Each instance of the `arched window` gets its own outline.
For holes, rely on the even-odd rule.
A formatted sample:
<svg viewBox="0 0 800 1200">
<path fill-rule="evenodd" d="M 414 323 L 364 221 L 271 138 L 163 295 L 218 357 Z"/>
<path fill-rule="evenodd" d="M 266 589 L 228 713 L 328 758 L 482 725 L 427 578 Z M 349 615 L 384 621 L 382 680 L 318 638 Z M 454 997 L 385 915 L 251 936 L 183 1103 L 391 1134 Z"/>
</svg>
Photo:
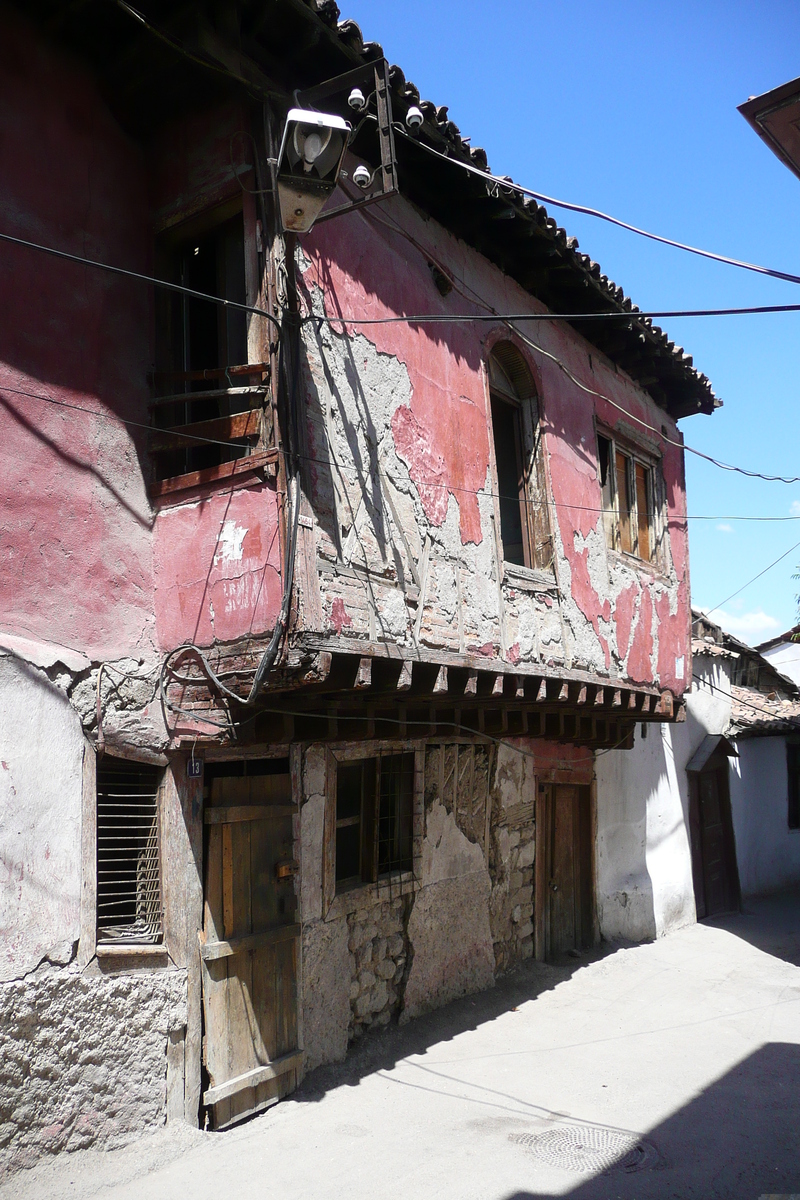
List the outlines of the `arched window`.
<svg viewBox="0 0 800 1200">
<path fill-rule="evenodd" d="M 552 563 L 552 539 L 550 535 L 536 391 L 531 373 L 523 357 L 512 343 L 504 342 L 495 346 L 489 355 L 488 364 L 501 542 L 505 562 L 531 568 L 547 568 Z"/>
</svg>

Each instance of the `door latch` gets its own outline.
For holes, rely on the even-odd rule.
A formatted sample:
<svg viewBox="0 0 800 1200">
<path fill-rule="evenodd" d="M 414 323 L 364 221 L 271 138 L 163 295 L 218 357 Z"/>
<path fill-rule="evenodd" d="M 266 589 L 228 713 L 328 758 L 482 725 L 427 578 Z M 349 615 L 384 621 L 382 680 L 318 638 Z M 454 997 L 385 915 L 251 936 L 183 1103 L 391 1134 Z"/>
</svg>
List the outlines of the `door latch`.
<svg viewBox="0 0 800 1200">
<path fill-rule="evenodd" d="M 299 864 L 294 860 L 279 860 L 275 866 L 275 874 L 278 881 L 285 880 L 296 876 L 299 872 Z"/>
</svg>

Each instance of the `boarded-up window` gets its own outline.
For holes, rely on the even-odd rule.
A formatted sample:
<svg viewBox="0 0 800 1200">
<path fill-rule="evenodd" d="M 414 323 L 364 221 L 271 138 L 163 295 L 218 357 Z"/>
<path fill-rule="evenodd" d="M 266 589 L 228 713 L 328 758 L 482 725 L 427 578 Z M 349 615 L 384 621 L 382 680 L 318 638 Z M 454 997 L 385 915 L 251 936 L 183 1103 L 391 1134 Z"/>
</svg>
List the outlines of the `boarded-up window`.
<svg viewBox="0 0 800 1200">
<path fill-rule="evenodd" d="M 607 544 L 610 548 L 634 555 L 645 561 L 652 561 L 656 558 L 657 542 L 657 512 L 655 500 L 655 469 L 652 463 L 625 448 L 620 448 L 611 436 L 597 435 L 598 467 L 604 530 Z"/>
<path fill-rule="evenodd" d="M 97 763 L 97 943 L 154 944 L 162 941 L 162 902 L 158 799 L 162 769 L 105 755 Z"/>
<path fill-rule="evenodd" d="M 357 884 L 376 882 L 382 877 L 413 869 L 414 753 L 406 753 L 338 763 L 336 780 L 335 863 L 336 891 L 342 891 Z"/>
<path fill-rule="evenodd" d="M 500 541 L 505 562 L 526 567 L 546 568 L 552 564 L 552 547 L 536 392 L 531 374 L 520 352 L 511 343 L 502 343 L 494 347 L 488 362 L 491 403 L 492 435 L 497 485 L 497 507 L 500 524 Z"/>
</svg>

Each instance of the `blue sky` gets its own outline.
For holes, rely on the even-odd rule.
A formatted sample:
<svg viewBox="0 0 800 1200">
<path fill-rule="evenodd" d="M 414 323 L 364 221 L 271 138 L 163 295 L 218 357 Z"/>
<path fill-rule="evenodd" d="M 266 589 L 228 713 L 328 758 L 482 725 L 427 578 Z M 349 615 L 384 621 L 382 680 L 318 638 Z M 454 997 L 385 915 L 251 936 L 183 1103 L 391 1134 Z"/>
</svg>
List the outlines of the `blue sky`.
<svg viewBox="0 0 800 1200">
<path fill-rule="evenodd" d="M 487 149 L 491 170 L 555 197 L 589 205 L 671 238 L 800 275 L 800 181 L 774 157 L 737 111 L 737 104 L 800 75 L 800 6 L 789 0 L 671 2 L 554 0 L 339 0 L 343 19 L 352 18 L 417 85 L 423 98 L 445 105 L 464 136 Z M 800 314 L 671 320 L 661 324 L 710 379 L 724 406 L 713 417 L 697 416 L 680 422 L 688 444 L 725 461 L 770 474 L 800 475 L 796 418 L 800 389 L 800 318 Z M 800 486 L 743 479 L 687 455 L 689 512 L 718 518 L 690 522 L 693 603 L 714 608 L 800 539 Z M 710 262 L 652 243 L 596 220 L 552 208 L 551 213 L 642 309 L 707 307 L 800 302 L 800 287 Z M 723 607 L 722 625 L 754 644 L 791 626 L 795 621 L 799 547 Z M 797 520 L 771 523 L 735 521 L 736 516 L 798 516 Z"/>
</svg>

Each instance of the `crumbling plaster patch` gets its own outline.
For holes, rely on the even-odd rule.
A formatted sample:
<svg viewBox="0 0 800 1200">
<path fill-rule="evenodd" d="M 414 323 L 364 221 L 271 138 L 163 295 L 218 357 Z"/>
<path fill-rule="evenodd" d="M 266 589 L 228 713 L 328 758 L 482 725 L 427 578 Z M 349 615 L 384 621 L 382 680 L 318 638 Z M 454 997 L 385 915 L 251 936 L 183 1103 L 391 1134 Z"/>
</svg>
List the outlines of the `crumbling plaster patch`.
<svg viewBox="0 0 800 1200">
<path fill-rule="evenodd" d="M 304 924 L 302 940 L 303 966 L 303 1041 L 305 1070 L 309 1071 L 320 1065 L 342 1061 L 347 1051 L 350 1020 L 351 957 L 348 948 L 348 926 L 346 917 Z"/>
<path fill-rule="evenodd" d="M 0 656 L 0 832 L 0 856 L 4 865 L 0 882 L 0 981 L 18 978 L 33 970 L 43 959 L 62 962 L 69 961 L 80 930 L 82 780 L 84 741 L 80 721 L 64 695 L 51 683 L 44 671 L 8 654 Z"/>
<path fill-rule="evenodd" d="M 0 985 L 0 1147 L 0 1172 L 32 1166 L 41 1155 L 95 1145 L 113 1148 L 165 1122 L 167 1040 L 170 1032 L 179 1033 L 187 1025 L 186 972 L 173 970 L 140 971 L 110 976 L 65 970 L 42 969 L 26 979 Z"/>
</svg>

